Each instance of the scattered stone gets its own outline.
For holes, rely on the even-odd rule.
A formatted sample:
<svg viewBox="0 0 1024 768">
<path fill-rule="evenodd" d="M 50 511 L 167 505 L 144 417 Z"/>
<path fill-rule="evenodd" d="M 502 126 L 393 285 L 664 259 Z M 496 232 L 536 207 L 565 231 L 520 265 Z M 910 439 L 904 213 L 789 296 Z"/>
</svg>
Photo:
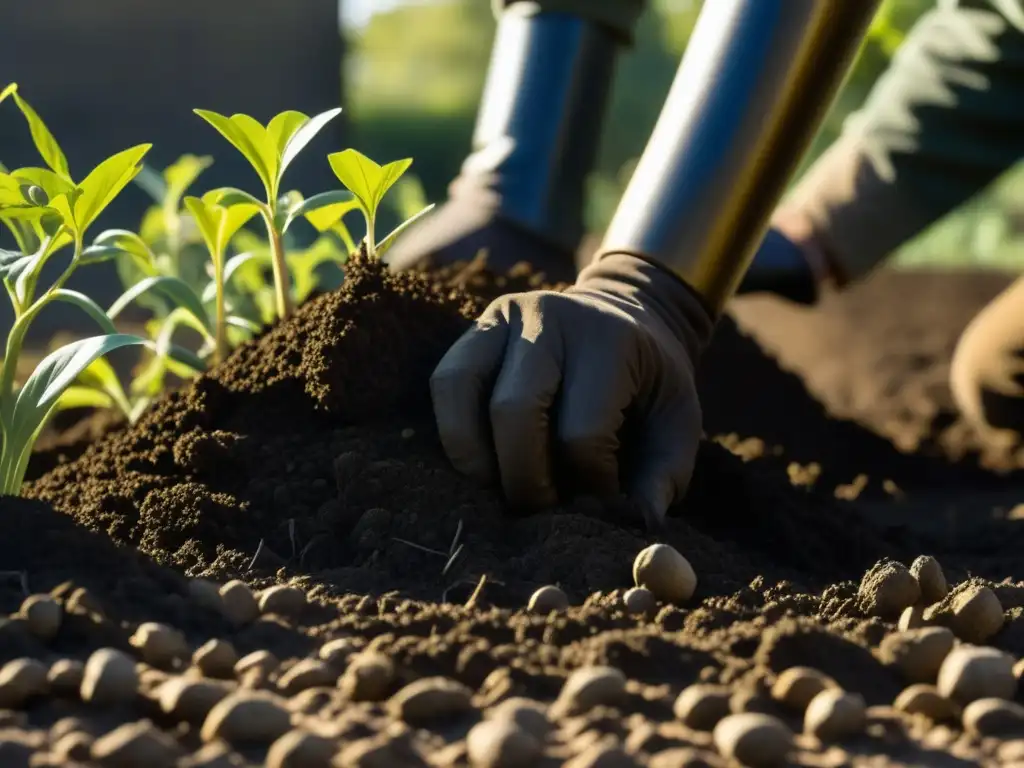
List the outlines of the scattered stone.
<svg viewBox="0 0 1024 768">
<path fill-rule="evenodd" d="M 990 588 L 980 585 L 971 585 L 953 598 L 951 626 L 957 637 L 969 643 L 984 643 L 1001 630 L 1004 622 L 1004 611 L 999 599 Z"/>
<path fill-rule="evenodd" d="M 230 642 L 219 639 L 211 639 L 198 648 L 193 654 L 192 659 L 193 664 L 205 675 L 212 678 L 226 679 L 234 676 L 234 668 L 238 661 L 237 651 Z"/>
<path fill-rule="evenodd" d="M 215 741 L 201 746 L 197 751 L 179 761 L 178 768 L 248 768 L 251 764 L 239 755 L 226 743 L 222 741 Z"/>
<path fill-rule="evenodd" d="M 568 676 L 556 700 L 551 706 L 548 717 L 559 719 L 564 716 L 582 714 L 598 706 L 617 706 L 625 695 L 626 678 L 620 670 L 607 666 L 591 666 L 577 669 Z"/>
<path fill-rule="evenodd" d="M 470 764 L 476 768 L 527 768 L 535 764 L 540 755 L 541 745 L 535 736 L 510 719 L 491 719 L 482 721 L 470 730 L 467 737 L 467 748 Z"/>
<path fill-rule="evenodd" d="M 935 686 L 931 685 L 918 683 L 910 686 L 902 691 L 895 700 L 893 706 L 899 711 L 911 714 L 920 714 L 935 722 L 943 722 L 958 719 L 960 715 L 960 708 L 955 703 L 941 695 Z"/>
<path fill-rule="evenodd" d="M 63 616 L 63 608 L 53 597 L 47 594 L 36 594 L 28 596 L 21 604 L 19 615 L 25 619 L 30 632 L 42 641 L 46 642 L 53 639 L 59 631 Z"/>
<path fill-rule="evenodd" d="M 268 750 L 266 762 L 267 768 L 319 768 L 330 765 L 333 757 L 337 751 L 336 743 L 328 738 L 299 730 L 290 730 L 275 741 Z"/>
<path fill-rule="evenodd" d="M 202 726 L 201 737 L 206 743 L 220 738 L 232 744 L 270 744 L 290 729 L 290 714 L 285 703 L 278 697 L 267 692 L 243 689 L 232 693 L 220 701 L 211 709 Z"/>
<path fill-rule="evenodd" d="M 546 615 L 554 611 L 563 611 L 570 607 L 570 602 L 568 596 L 560 587 L 553 585 L 546 585 L 536 590 L 529 599 L 527 607 L 531 613 Z"/>
<path fill-rule="evenodd" d="M 674 548 L 666 544 L 659 543 L 650 546 L 641 551 L 634 560 L 633 573 L 635 585 L 647 588 L 658 600 L 671 603 L 682 603 L 690 599 L 696 590 L 697 577 L 689 561 Z"/>
<path fill-rule="evenodd" d="M 405 722 L 416 725 L 447 720 L 472 710 L 472 692 L 464 685 L 454 680 L 443 677 L 427 677 L 415 681 L 407 685 L 396 693 L 388 700 L 387 707 L 392 716 Z"/>
<path fill-rule="evenodd" d="M 335 670 L 329 665 L 317 659 L 306 658 L 297 662 L 284 673 L 278 681 L 278 686 L 281 691 L 290 696 L 308 688 L 333 685 L 337 682 L 338 676 Z"/>
<path fill-rule="evenodd" d="M 963 705 L 982 698 L 995 698 L 1012 699 L 1016 691 L 1017 681 L 1013 674 L 1013 659 L 1005 653 L 989 647 L 961 646 L 953 649 L 945 659 L 940 669 L 936 687 L 940 694 Z"/>
<path fill-rule="evenodd" d="M 789 728 L 778 718 L 758 713 L 730 714 L 721 720 L 713 731 L 713 740 L 720 753 L 727 758 L 753 768 L 779 765 L 784 762 L 793 744 L 793 735 Z"/>
<path fill-rule="evenodd" d="M 827 688 L 816 695 L 808 705 L 804 717 L 804 732 L 811 735 L 824 742 L 841 741 L 864 731 L 866 704 L 862 694 L 846 692 L 837 688 Z"/>
<path fill-rule="evenodd" d="M 795 711 L 803 712 L 807 707 L 813 698 L 827 688 L 839 688 L 834 680 L 817 669 L 804 666 L 788 668 L 778 676 L 771 689 L 771 695 L 773 699 L 782 703 Z"/>
<path fill-rule="evenodd" d="M 962 720 L 964 729 L 978 737 L 993 736 L 1005 737 L 1010 736 L 1024 737 L 1024 708 L 1019 704 L 999 698 L 981 698 L 970 703 L 963 709 Z"/>
<path fill-rule="evenodd" d="M 166 625 L 154 622 L 140 624 L 129 640 L 130 645 L 138 649 L 143 661 L 155 667 L 164 668 L 171 666 L 177 660 L 189 657 L 189 647 L 183 635 L 175 629 Z"/>
<path fill-rule="evenodd" d="M 625 592 L 623 596 L 623 602 L 626 610 L 630 615 L 639 616 L 650 616 L 657 610 L 657 600 L 653 593 L 645 587 L 633 587 Z"/>
<path fill-rule="evenodd" d="M 944 599 L 948 593 L 948 585 L 942 567 L 934 557 L 922 555 L 914 560 L 910 567 L 910 573 L 917 579 L 920 589 L 920 600 L 925 606 L 937 603 Z"/>
<path fill-rule="evenodd" d="M 900 631 L 907 631 L 913 629 L 929 626 L 924 617 L 925 607 L 919 604 L 913 606 L 909 606 L 902 612 L 898 621 L 897 626 Z"/>
<path fill-rule="evenodd" d="M 232 580 L 221 587 L 219 591 L 221 602 L 221 610 L 224 616 L 235 626 L 243 626 L 256 620 L 260 614 L 259 605 L 250 588 L 244 583 L 238 580 Z"/>
<path fill-rule="evenodd" d="M 68 612 L 72 612 L 82 614 L 89 614 L 104 617 L 105 613 L 102 605 L 95 595 L 87 589 L 83 587 L 76 587 L 67 598 L 65 602 L 65 608 Z"/>
<path fill-rule="evenodd" d="M 378 702 L 387 698 L 395 677 L 395 669 L 391 660 L 383 654 L 372 651 L 365 651 L 354 658 L 338 681 L 338 687 L 347 698 L 352 701 Z"/>
<path fill-rule="evenodd" d="M 697 683 L 683 690 L 676 699 L 673 709 L 675 716 L 685 725 L 696 730 L 705 731 L 712 731 L 719 721 L 730 713 L 730 699 L 733 692 L 727 687 L 718 685 Z"/>
<path fill-rule="evenodd" d="M 489 711 L 488 717 L 495 720 L 504 720 L 512 722 L 529 733 L 541 743 L 546 738 L 552 726 L 544 706 L 540 703 L 524 697 L 511 697 L 498 704 Z"/>
<path fill-rule="evenodd" d="M 648 764 L 648 768 L 718 768 L 723 765 L 717 755 L 692 747 L 672 747 L 652 755 Z"/>
<path fill-rule="evenodd" d="M 129 702 L 135 698 L 138 688 L 138 677 L 133 659 L 123 652 L 112 648 L 102 648 L 92 653 L 84 667 L 80 694 L 83 701 L 99 704 L 115 704 Z"/>
<path fill-rule="evenodd" d="M 576 756 L 564 763 L 563 768 L 636 768 L 637 762 L 617 744 L 604 741 L 599 742 L 586 747 Z"/>
<path fill-rule="evenodd" d="M 220 588 L 216 583 L 202 578 L 189 579 L 187 590 L 190 599 L 199 606 L 218 613 L 222 612 L 223 606 L 223 602 L 221 597 Z"/>
<path fill-rule="evenodd" d="M 325 643 L 320 649 L 318 655 L 324 661 L 333 665 L 341 666 L 348 662 L 349 658 L 354 654 L 358 652 L 363 644 L 362 638 L 346 637 L 337 637 Z"/>
<path fill-rule="evenodd" d="M 138 768 L 142 766 L 149 768 L 174 768 L 177 758 L 184 752 L 174 739 L 157 728 L 150 721 L 144 721 L 124 724 L 96 740 L 91 747 L 92 760 L 105 768 Z"/>
<path fill-rule="evenodd" d="M 305 592 L 294 585 L 275 585 L 265 590 L 261 593 L 258 605 L 261 612 L 265 614 L 275 614 L 287 617 L 294 617 L 300 615 L 306 606 L 307 600 Z"/>
<path fill-rule="evenodd" d="M 237 677 L 241 677 L 246 674 L 254 670 L 257 670 L 265 675 L 268 675 L 275 671 L 280 665 L 280 661 L 273 653 L 266 649 L 262 649 L 248 654 L 237 661 L 234 668 L 234 673 Z"/>
<path fill-rule="evenodd" d="M 895 620 L 908 607 L 917 603 L 921 595 L 920 587 L 917 580 L 903 564 L 893 560 L 882 560 L 866 572 L 859 586 L 858 599 L 862 608 L 866 613 L 886 619 Z"/>
<path fill-rule="evenodd" d="M 163 712 L 182 722 L 202 723 L 214 706 L 228 695 L 230 691 L 226 684 L 181 677 L 172 677 L 161 685 L 155 696 Z"/>
<path fill-rule="evenodd" d="M 0 668 L 0 709 L 20 709 L 31 699 L 45 694 L 48 689 L 48 669 L 42 662 L 31 658 L 19 658 L 9 661 Z"/>
<path fill-rule="evenodd" d="M 883 639 L 879 648 L 879 653 L 883 662 L 897 667 L 907 681 L 914 683 L 934 682 L 944 659 L 954 649 L 955 637 L 952 631 L 944 627 L 922 627 L 903 632 L 890 634 Z"/>
<path fill-rule="evenodd" d="M 78 696 L 84 674 L 84 664 L 78 660 L 66 659 L 59 659 L 51 665 L 47 677 L 51 693 L 62 696 Z"/>
</svg>

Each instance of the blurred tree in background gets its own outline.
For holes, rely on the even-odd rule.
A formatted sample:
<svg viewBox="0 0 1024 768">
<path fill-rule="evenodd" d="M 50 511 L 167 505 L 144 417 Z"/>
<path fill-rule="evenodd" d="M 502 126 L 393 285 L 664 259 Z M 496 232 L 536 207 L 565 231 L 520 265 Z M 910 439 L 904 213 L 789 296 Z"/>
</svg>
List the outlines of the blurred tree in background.
<svg viewBox="0 0 1024 768">
<path fill-rule="evenodd" d="M 489 3 L 484 0 L 424 0 L 375 15 L 363 30 L 349 32 L 346 90 L 355 146 L 382 161 L 409 155 L 416 159 L 413 169 L 423 184 L 428 198 L 436 201 L 444 198 L 446 184 L 456 173 L 469 147 L 477 108 L 486 73 L 495 24 Z M 624 186 L 654 124 L 700 10 L 701 0 L 651 0 L 651 8 L 639 24 L 636 45 L 621 59 L 603 139 L 599 163 L 592 180 L 587 223 L 599 232 L 608 222 Z M 1024 238 L 1014 231 L 1024 205 L 1024 175 L 1015 171 L 992 189 L 900 251 L 898 261 L 962 264 L 966 261 L 999 266 L 1024 265 Z M 860 106 L 916 19 L 935 5 L 934 0 L 884 0 L 848 81 L 830 112 L 805 161 L 804 168 L 834 140 L 847 116 Z"/>
</svg>

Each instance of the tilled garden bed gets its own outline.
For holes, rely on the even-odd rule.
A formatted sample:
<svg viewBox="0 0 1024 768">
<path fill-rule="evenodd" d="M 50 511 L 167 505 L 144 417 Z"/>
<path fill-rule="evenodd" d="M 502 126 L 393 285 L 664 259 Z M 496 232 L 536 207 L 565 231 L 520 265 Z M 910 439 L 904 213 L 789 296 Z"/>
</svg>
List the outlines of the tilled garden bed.
<svg viewBox="0 0 1024 768">
<path fill-rule="evenodd" d="M 1017 697 L 1011 664 L 1024 653 L 1024 525 L 1013 512 L 1024 486 L 1015 451 L 988 445 L 957 422 L 943 384 L 948 357 L 963 323 L 1006 283 L 1003 276 L 884 274 L 813 311 L 760 299 L 743 300 L 721 325 L 701 371 L 706 433 L 690 495 L 673 513 L 666 533 L 651 538 L 628 502 L 581 499 L 547 514 L 510 519 L 493 490 L 476 486 L 449 468 L 433 431 L 427 380 L 436 361 L 495 292 L 538 284 L 528 272 L 497 279 L 475 268 L 436 276 L 392 275 L 356 257 L 341 290 L 312 300 L 211 373 L 157 403 L 132 427 L 112 419 L 98 438 L 82 425 L 35 457 L 24 500 L 2 499 L 0 609 L 12 615 L 0 630 L 0 765 L 297 766 L 542 765 L 725 765 L 727 753 L 760 765 L 776 750 L 800 765 L 884 764 L 951 765 L 1024 761 L 1024 709 L 973 699 Z M 691 563 L 699 581 L 694 597 L 678 606 L 631 593 L 633 557 L 654 542 L 670 544 Z M 936 558 L 952 591 L 944 599 L 920 572 L 919 554 Z M 558 585 L 570 605 L 542 604 L 530 597 L 544 585 Z M 1011 654 L 974 659 L 969 642 Z M 917 633 L 889 640 L 901 619 Z M 839 693 L 808 702 L 822 686 Z"/>
</svg>

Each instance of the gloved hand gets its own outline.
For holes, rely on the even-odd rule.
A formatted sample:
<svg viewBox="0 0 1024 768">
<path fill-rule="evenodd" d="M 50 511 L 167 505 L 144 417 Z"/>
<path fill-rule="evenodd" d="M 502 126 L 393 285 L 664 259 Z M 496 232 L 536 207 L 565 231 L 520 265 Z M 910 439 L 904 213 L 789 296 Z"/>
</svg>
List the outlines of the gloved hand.
<svg viewBox="0 0 1024 768">
<path fill-rule="evenodd" d="M 576 494 L 609 496 L 624 492 L 640 504 L 648 528 L 659 529 L 672 502 L 681 498 L 690 482 L 701 433 L 701 412 L 694 381 L 695 363 L 713 331 L 713 321 L 694 293 L 675 275 L 645 259 L 615 252 L 593 262 L 566 292 L 538 291 L 506 295 L 493 302 L 469 331 L 454 344 L 436 368 L 430 382 L 436 418 L 443 447 L 457 469 L 484 482 L 499 481 L 510 506 L 535 510 Z M 627 433 L 635 437 L 620 446 L 620 439 Z"/>
<path fill-rule="evenodd" d="M 487 251 L 487 268 L 499 274 L 507 273 L 528 254 L 535 271 L 545 273 L 548 283 L 572 283 L 576 278 L 574 253 L 500 217 L 486 198 L 487 192 L 481 189 L 478 196 L 463 192 L 453 197 L 403 234 L 384 258 L 392 270 L 401 271 L 419 267 L 427 268 L 461 262 L 470 262 L 483 250 Z"/>
</svg>

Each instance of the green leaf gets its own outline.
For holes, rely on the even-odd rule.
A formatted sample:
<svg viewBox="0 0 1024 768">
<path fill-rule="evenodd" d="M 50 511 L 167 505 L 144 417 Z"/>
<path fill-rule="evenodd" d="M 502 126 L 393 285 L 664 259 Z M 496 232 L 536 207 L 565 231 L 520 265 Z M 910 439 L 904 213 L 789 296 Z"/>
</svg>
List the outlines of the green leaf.
<svg viewBox="0 0 1024 768">
<path fill-rule="evenodd" d="M 261 326 L 257 323 L 237 315 L 230 315 L 225 319 L 228 325 L 240 328 L 250 332 L 257 335 L 261 330 Z"/>
<path fill-rule="evenodd" d="M 309 121 L 309 116 L 299 111 L 287 110 L 273 117 L 266 127 L 268 138 L 275 151 L 277 159 L 281 159 L 289 142 L 299 129 Z M 279 178 L 284 169 L 280 169 Z"/>
<path fill-rule="evenodd" d="M 352 193 L 346 190 L 337 190 L 317 194 L 304 200 L 289 208 L 283 224 L 282 232 L 287 231 L 291 224 L 300 217 L 305 217 L 319 232 L 323 232 L 346 213 L 359 207 L 359 203 Z"/>
<path fill-rule="evenodd" d="M 227 206 L 215 202 L 220 195 L 208 193 L 203 199 L 189 196 L 184 199 L 185 205 L 195 220 L 213 259 L 215 264 L 219 266 L 230 241 L 238 231 L 254 216 L 260 212 L 260 206 L 245 202 Z"/>
<path fill-rule="evenodd" d="M 435 206 L 431 204 L 416 214 L 400 224 L 377 245 L 377 254 L 381 258 L 393 244 L 397 237 L 410 226 L 430 212 Z"/>
<path fill-rule="evenodd" d="M 115 407 L 114 399 L 104 391 L 81 385 L 72 385 L 61 394 L 54 408 L 59 411 L 81 408 L 111 409 Z"/>
<path fill-rule="evenodd" d="M 47 355 L 34 370 L 18 394 L 5 427 L 5 438 L 0 459 L 0 494 L 17 495 L 20 491 L 32 446 L 61 395 L 94 360 L 119 348 L 148 343 L 143 338 L 126 334 L 114 334 L 78 340 Z"/>
<path fill-rule="evenodd" d="M 277 157 L 266 130 L 256 121 L 247 115 L 236 114 L 229 117 L 209 110 L 195 109 L 195 113 L 211 125 L 247 159 L 263 183 L 268 196 L 268 200 L 272 200 L 276 178 L 276 168 L 266 161 L 269 156 Z"/>
<path fill-rule="evenodd" d="M 15 102 L 29 125 L 31 135 L 37 150 L 44 161 L 55 173 L 70 181 L 70 173 L 66 158 L 58 143 L 43 121 L 31 106 L 17 92 L 16 87 L 12 85 L 5 89 L 4 95 L 12 94 Z"/>
<path fill-rule="evenodd" d="M 0 103 L 4 102 L 3 101 L 17 90 L 17 83 L 9 83 L 0 93 Z"/>
<path fill-rule="evenodd" d="M 212 203 L 227 207 L 240 204 L 252 204 L 263 210 L 267 205 L 246 191 L 232 187 L 221 187 L 210 191 L 203 195 L 203 199 Z"/>
<path fill-rule="evenodd" d="M 360 202 L 365 213 L 371 218 L 375 217 L 380 202 L 388 191 L 412 164 L 412 159 L 397 160 L 382 166 L 353 149 L 347 149 L 340 152 L 329 155 L 328 160 L 336 176 L 346 188 L 350 190 Z"/>
<path fill-rule="evenodd" d="M 108 334 L 115 334 L 117 330 L 106 313 L 90 298 L 84 294 L 66 289 L 58 289 L 52 293 L 53 300 L 71 304 L 81 309 L 97 323 L 102 331 Z"/>
<path fill-rule="evenodd" d="M 246 253 L 238 254 L 228 259 L 225 264 L 223 278 L 224 285 L 228 286 L 235 272 L 246 263 L 254 259 L 260 259 L 269 264 L 271 263 L 269 254 L 259 254 L 248 252 Z M 212 301 L 216 296 L 216 282 L 209 282 L 205 288 L 202 297 L 204 303 Z"/>
<path fill-rule="evenodd" d="M 15 280 L 33 259 L 33 255 L 4 249 L 0 249 L 0 278 Z"/>
<path fill-rule="evenodd" d="M 74 184 L 67 179 L 48 169 L 30 167 L 17 169 L 9 175 L 21 185 L 33 185 L 41 187 L 49 200 L 62 195 L 72 193 L 75 188 Z"/>
<path fill-rule="evenodd" d="M 139 172 L 133 181 L 136 185 L 153 198 L 156 203 L 161 204 L 166 196 L 167 192 L 167 186 L 163 175 L 148 165 L 143 163 L 140 168 Z"/>
<path fill-rule="evenodd" d="M 278 139 L 279 162 L 278 167 L 278 183 L 282 177 L 285 171 L 298 155 L 315 137 L 327 124 L 342 112 L 342 108 L 334 108 L 309 118 L 301 113 L 281 113 L 293 117 L 284 119 L 280 127 L 276 127 L 272 120 L 269 129 L 272 134 L 275 130 L 279 130 Z M 292 126 L 296 116 L 301 116 L 304 120 L 294 128 L 282 144 L 279 139 L 284 136 L 284 131 Z"/>
<path fill-rule="evenodd" d="M 212 157 L 186 154 L 165 169 L 163 175 L 166 185 L 166 190 L 163 202 L 165 208 L 176 209 L 185 193 L 195 182 L 204 170 L 214 163 Z"/>
<path fill-rule="evenodd" d="M 80 374 L 76 380 L 77 385 L 94 391 L 103 393 L 111 402 L 111 406 L 116 406 L 124 415 L 129 415 L 132 409 L 127 395 L 112 365 L 104 358 L 100 357 L 95 360 Z"/>
<path fill-rule="evenodd" d="M 92 245 L 85 249 L 82 254 L 81 265 L 99 263 L 116 256 L 125 255 L 129 256 L 142 272 L 147 276 L 155 275 L 157 271 L 156 264 L 156 256 L 146 243 L 136 234 L 128 230 L 118 229 L 110 229 L 102 232 L 96 237 Z"/>
<path fill-rule="evenodd" d="M 143 144 L 115 154 L 101 163 L 78 185 L 82 192 L 74 204 L 74 221 L 81 236 L 87 229 L 107 206 L 139 172 L 142 159 L 152 146 L 148 144 Z"/>
<path fill-rule="evenodd" d="M 213 336 L 213 325 L 201 299 L 189 285 L 179 278 L 168 276 L 152 276 L 141 281 L 124 292 L 107 311 L 107 315 L 112 321 L 132 302 L 149 291 L 154 291 L 164 296 L 176 306 L 194 317 L 206 336 Z"/>
</svg>

